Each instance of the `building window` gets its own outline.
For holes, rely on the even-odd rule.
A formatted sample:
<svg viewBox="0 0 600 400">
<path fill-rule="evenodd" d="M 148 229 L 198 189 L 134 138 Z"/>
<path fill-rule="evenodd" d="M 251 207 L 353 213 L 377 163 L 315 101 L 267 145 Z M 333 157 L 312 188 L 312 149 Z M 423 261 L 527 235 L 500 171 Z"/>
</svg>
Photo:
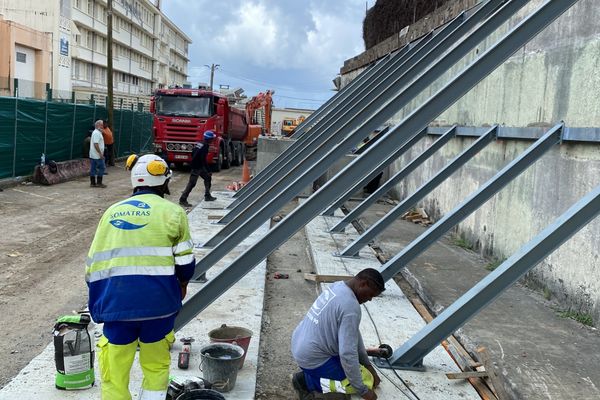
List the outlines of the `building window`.
<svg viewBox="0 0 600 400">
<path fill-rule="evenodd" d="M 16 55 L 16 60 L 17 62 L 26 63 L 26 53 L 18 52 L 17 50 Z"/>
<path fill-rule="evenodd" d="M 87 9 L 87 14 L 93 17 L 94 9 L 94 4 L 92 0 L 88 0 Z"/>
<path fill-rule="evenodd" d="M 81 0 L 75 0 L 75 8 L 76 8 L 80 10 L 81 10 Z"/>
</svg>

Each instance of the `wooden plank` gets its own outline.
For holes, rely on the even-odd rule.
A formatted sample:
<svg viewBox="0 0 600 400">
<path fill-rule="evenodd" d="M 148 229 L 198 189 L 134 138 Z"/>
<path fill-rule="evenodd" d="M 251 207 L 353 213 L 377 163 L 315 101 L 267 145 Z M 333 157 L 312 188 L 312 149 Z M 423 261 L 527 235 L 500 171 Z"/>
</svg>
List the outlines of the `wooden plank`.
<svg viewBox="0 0 600 400">
<path fill-rule="evenodd" d="M 487 372 L 493 388 L 498 399 L 499 400 L 510 400 L 510 398 L 506 392 L 502 383 L 496 372 L 486 348 L 482 346 L 477 348 L 477 352 Z"/>
<path fill-rule="evenodd" d="M 219 220 L 224 217 L 221 215 L 210 215 L 210 213 L 207 217 L 208 220 Z"/>
<path fill-rule="evenodd" d="M 347 275 L 324 275 L 309 273 L 305 273 L 304 276 L 305 280 L 308 280 L 313 281 L 317 283 L 330 283 L 339 281 L 346 280 L 353 278 L 353 276 Z"/>
<path fill-rule="evenodd" d="M 454 373 L 446 373 L 446 376 L 450 379 L 464 379 L 482 377 L 487 377 L 488 375 L 487 371 L 464 371 L 466 372 Z"/>
<path fill-rule="evenodd" d="M 481 363 L 475 361 L 454 336 L 449 336 L 446 340 L 442 342 L 443 346 L 459 366 L 462 371 L 468 371 Z M 472 378 L 467 378 L 471 384 L 484 400 L 496 400 L 497 398 L 495 394 L 491 391 L 481 377 L 474 377 Z M 420 298 L 405 293 L 415 308 L 427 323 L 432 321 L 433 317 L 426 306 L 422 302 Z"/>
</svg>

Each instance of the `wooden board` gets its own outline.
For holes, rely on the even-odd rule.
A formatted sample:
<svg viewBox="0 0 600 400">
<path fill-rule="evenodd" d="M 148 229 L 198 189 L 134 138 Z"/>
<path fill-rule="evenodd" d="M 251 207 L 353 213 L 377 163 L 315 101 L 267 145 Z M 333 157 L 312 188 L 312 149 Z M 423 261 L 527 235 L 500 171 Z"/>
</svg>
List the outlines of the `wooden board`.
<svg viewBox="0 0 600 400">
<path fill-rule="evenodd" d="M 446 376 L 450 379 L 465 379 L 481 377 L 487 377 L 488 375 L 487 371 L 464 371 L 466 372 L 454 373 L 446 373 Z"/>
<path fill-rule="evenodd" d="M 309 273 L 305 273 L 304 276 L 305 280 L 309 280 L 314 281 L 318 283 L 328 283 L 346 280 L 353 278 L 353 276 L 345 275 L 324 275 Z"/>
</svg>

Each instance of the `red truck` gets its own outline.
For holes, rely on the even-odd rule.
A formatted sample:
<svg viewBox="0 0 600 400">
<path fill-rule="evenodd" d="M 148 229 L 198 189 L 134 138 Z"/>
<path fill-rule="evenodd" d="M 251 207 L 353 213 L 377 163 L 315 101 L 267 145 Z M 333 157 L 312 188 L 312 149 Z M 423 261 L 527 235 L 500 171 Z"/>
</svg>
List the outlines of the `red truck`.
<svg viewBox="0 0 600 400">
<path fill-rule="evenodd" d="M 201 89 L 176 88 L 174 89 L 157 89 L 151 99 L 150 111 L 153 115 L 154 151 L 170 163 L 174 163 L 177 168 L 191 161 L 191 153 L 195 143 L 202 141 L 203 133 L 211 129 L 217 136 L 210 146 L 208 161 L 214 172 L 244 163 L 244 158 L 250 160 L 255 159 L 258 136 L 269 132 L 272 101 L 272 92 L 261 93 L 247 102 L 244 109 L 230 105 L 227 97 L 219 93 Z M 257 122 L 259 114 L 265 117 L 263 125 Z"/>
</svg>

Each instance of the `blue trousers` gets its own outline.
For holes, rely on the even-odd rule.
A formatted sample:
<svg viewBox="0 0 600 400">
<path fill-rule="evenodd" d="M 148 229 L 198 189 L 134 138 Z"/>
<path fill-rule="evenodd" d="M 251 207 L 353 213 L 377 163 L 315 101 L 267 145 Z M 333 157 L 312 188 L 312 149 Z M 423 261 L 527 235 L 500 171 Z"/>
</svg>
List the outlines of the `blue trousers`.
<svg viewBox="0 0 600 400">
<path fill-rule="evenodd" d="M 102 177 L 104 175 L 105 169 L 105 163 L 104 159 L 97 159 L 91 158 L 90 161 L 91 161 L 90 172 L 90 176 L 98 176 Z"/>
</svg>

